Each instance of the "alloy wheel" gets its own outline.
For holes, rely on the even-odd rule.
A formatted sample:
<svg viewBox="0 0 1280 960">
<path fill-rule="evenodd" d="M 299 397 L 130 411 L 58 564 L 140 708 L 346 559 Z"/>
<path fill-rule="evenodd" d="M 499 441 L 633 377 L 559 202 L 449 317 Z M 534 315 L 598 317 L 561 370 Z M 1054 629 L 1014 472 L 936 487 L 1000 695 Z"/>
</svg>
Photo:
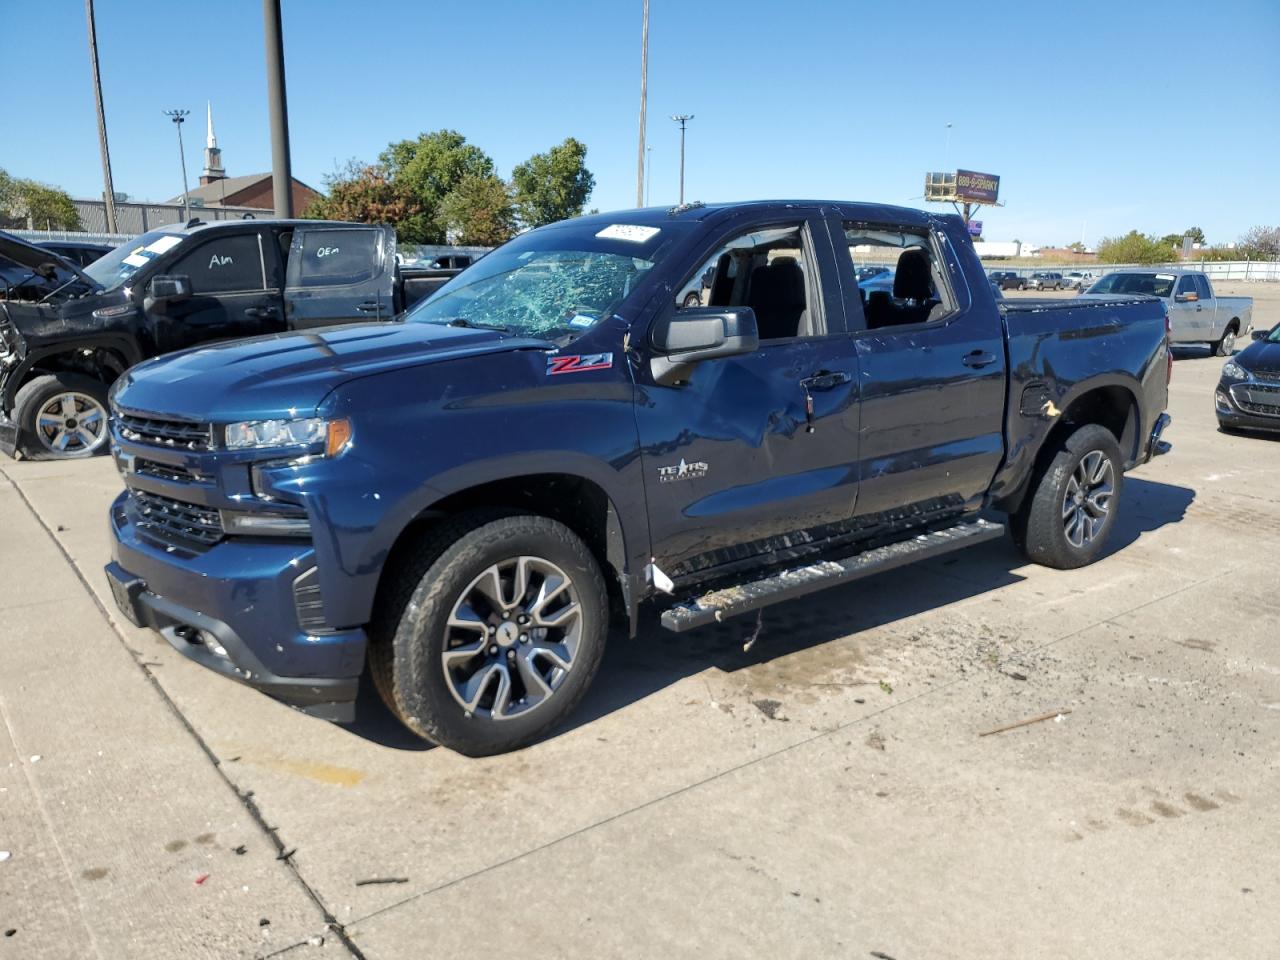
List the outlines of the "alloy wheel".
<svg viewBox="0 0 1280 960">
<path fill-rule="evenodd" d="M 583 632 L 582 604 L 574 583 L 560 567 L 541 557 L 521 556 L 490 565 L 462 591 L 448 618 L 442 663 L 446 682 L 455 700 L 470 716 L 499 721 L 525 716 L 553 698 L 573 668 Z"/>
<path fill-rule="evenodd" d="M 91 395 L 73 391 L 53 395 L 36 413 L 35 432 L 45 450 L 60 456 L 78 456 L 93 452 L 104 438 L 107 427 L 107 414 L 100 402 Z"/>
<path fill-rule="evenodd" d="M 1082 548 L 1091 543 L 1099 534 L 1107 522 L 1115 486 L 1114 468 L 1111 461 L 1102 451 L 1092 450 L 1081 458 L 1067 483 L 1062 506 L 1062 517 L 1066 538 L 1073 547 Z"/>
</svg>

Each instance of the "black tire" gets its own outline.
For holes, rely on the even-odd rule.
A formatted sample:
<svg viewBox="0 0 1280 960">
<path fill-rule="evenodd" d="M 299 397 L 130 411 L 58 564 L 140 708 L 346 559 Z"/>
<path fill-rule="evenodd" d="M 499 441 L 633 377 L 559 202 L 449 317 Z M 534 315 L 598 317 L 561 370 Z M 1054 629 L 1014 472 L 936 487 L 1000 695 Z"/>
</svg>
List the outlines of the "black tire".
<svg viewBox="0 0 1280 960">
<path fill-rule="evenodd" d="M 14 419 L 19 429 L 19 443 L 25 457 L 36 460 L 85 459 L 101 454 L 109 445 L 107 385 L 90 377 L 66 372 L 56 372 L 35 377 L 22 386 L 15 397 Z M 72 429 L 57 429 L 39 421 L 40 412 L 58 396 L 71 396 L 74 412 L 64 421 L 73 425 Z M 94 415 L 93 425 L 76 421 L 75 411 Z M 65 449 L 59 451 L 55 438 L 63 436 L 70 438 Z"/>
<path fill-rule="evenodd" d="M 1228 324 L 1225 330 L 1222 338 L 1211 343 L 1212 354 L 1219 357 L 1226 357 L 1234 354 L 1234 345 L 1238 330 L 1236 323 L 1234 321 Z"/>
<path fill-rule="evenodd" d="M 424 739 L 470 756 L 484 756 L 515 750 L 539 738 L 576 708 L 597 672 L 603 654 L 609 614 L 605 582 L 590 550 L 572 530 L 557 521 L 534 515 L 503 515 L 488 512 L 460 516 L 438 527 L 414 549 L 405 566 L 379 600 L 379 611 L 371 630 L 369 661 L 372 678 L 385 703 L 407 728 Z M 571 666 L 535 706 L 498 720 L 492 716 L 498 697 L 487 684 L 480 688 L 495 700 L 487 708 L 469 712 L 457 697 L 443 660 L 450 640 L 449 618 L 456 605 L 469 597 L 475 581 L 491 567 L 513 562 L 517 557 L 532 557 L 556 567 L 568 577 L 580 608 L 580 622 Z M 496 642 L 482 638 L 480 646 L 499 650 L 495 659 L 483 648 L 474 656 L 476 676 L 505 655 Z M 515 656 L 539 645 L 521 648 L 509 637 L 505 656 Z M 495 612 L 474 611 L 492 625 L 503 618 Z M 508 683 L 524 685 L 519 671 L 511 671 Z M 531 687 L 512 709 L 530 701 Z"/>
<path fill-rule="evenodd" d="M 701 306 L 701 295 L 695 292 L 691 292 L 685 296 L 682 305 L 685 308 L 689 308 Z"/>
<path fill-rule="evenodd" d="M 1010 518 L 1014 539 L 1027 558 L 1038 564 L 1059 569 L 1072 569 L 1090 564 L 1100 556 L 1115 525 L 1124 483 L 1123 458 L 1115 436 L 1101 425 L 1089 424 L 1076 428 L 1035 479 L 1022 507 Z M 1102 522 L 1094 527 L 1102 497 L 1099 485 L 1096 500 L 1085 493 L 1085 504 L 1077 501 L 1072 505 L 1076 511 L 1085 511 L 1084 519 L 1078 519 L 1075 512 L 1069 515 L 1068 497 L 1075 501 L 1071 488 L 1073 477 L 1079 485 L 1080 472 L 1091 472 L 1081 465 L 1089 457 L 1089 466 L 1097 462 L 1094 454 L 1100 454 L 1109 466 L 1108 480 L 1110 487 Z M 1089 536 L 1084 535 L 1087 522 Z M 1080 543 L 1073 542 L 1079 535 Z"/>
</svg>

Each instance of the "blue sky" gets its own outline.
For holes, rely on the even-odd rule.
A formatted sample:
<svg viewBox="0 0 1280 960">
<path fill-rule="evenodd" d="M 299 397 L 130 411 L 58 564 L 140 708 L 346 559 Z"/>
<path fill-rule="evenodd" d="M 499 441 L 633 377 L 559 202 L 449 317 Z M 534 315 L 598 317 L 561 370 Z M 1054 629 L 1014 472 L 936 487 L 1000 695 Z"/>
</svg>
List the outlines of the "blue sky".
<svg viewBox="0 0 1280 960">
<path fill-rule="evenodd" d="M 983 210 L 986 238 L 1055 243 L 1139 229 L 1163 234 L 1199 224 L 1212 242 L 1228 242 L 1256 223 L 1280 224 L 1280 4 L 1279 0 L 1144 3 L 816 2 L 809 0 L 651 0 L 649 104 L 653 204 L 675 202 L 679 135 L 668 115 L 691 112 L 685 195 L 707 200 L 802 196 L 919 204 L 925 170 L 961 167 L 999 174 L 1004 208 Z M 455 128 L 492 155 L 504 177 L 514 164 L 572 134 L 586 143 L 597 186 L 589 205 L 605 210 L 634 206 L 639 72 L 640 0 L 474 0 L 455 4 L 283 0 L 294 174 L 315 186 L 348 157 L 372 160 L 389 141 L 444 127 Z M 188 107 L 188 169 L 193 185 L 199 172 L 205 102 L 211 100 L 228 175 L 265 171 L 271 167 L 259 0 L 97 0 L 98 36 L 116 189 L 138 198 L 165 199 L 180 192 L 176 144 L 163 108 Z M 9 108 L 0 166 L 89 197 L 101 193 L 101 179 L 82 1 L 0 2 L 5 49 L 0 74 Z"/>
</svg>

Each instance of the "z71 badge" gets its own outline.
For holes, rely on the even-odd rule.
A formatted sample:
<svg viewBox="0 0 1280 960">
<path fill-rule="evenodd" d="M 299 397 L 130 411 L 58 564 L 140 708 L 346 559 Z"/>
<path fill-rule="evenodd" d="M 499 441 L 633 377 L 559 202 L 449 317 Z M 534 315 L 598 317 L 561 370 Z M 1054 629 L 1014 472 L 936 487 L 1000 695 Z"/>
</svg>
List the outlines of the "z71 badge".
<svg viewBox="0 0 1280 960">
<path fill-rule="evenodd" d="M 612 368 L 613 358 L 612 352 L 584 355 L 571 355 L 549 356 L 547 360 L 546 375 L 554 375 L 575 373 Z"/>
<path fill-rule="evenodd" d="M 704 478 L 709 470 L 707 462 L 687 462 L 682 458 L 678 465 L 667 466 L 658 468 L 659 483 L 667 483 L 682 480 Z"/>
</svg>

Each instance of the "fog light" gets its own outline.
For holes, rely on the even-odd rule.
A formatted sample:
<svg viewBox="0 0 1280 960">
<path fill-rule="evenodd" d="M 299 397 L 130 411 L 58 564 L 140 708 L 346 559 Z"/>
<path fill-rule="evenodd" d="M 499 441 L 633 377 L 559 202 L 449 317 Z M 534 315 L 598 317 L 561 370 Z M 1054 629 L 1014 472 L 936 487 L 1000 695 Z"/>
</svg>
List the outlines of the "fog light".
<svg viewBox="0 0 1280 960">
<path fill-rule="evenodd" d="M 1232 412 L 1230 402 L 1227 396 L 1221 389 L 1215 391 L 1215 403 L 1218 412 L 1227 413 Z"/>
</svg>

